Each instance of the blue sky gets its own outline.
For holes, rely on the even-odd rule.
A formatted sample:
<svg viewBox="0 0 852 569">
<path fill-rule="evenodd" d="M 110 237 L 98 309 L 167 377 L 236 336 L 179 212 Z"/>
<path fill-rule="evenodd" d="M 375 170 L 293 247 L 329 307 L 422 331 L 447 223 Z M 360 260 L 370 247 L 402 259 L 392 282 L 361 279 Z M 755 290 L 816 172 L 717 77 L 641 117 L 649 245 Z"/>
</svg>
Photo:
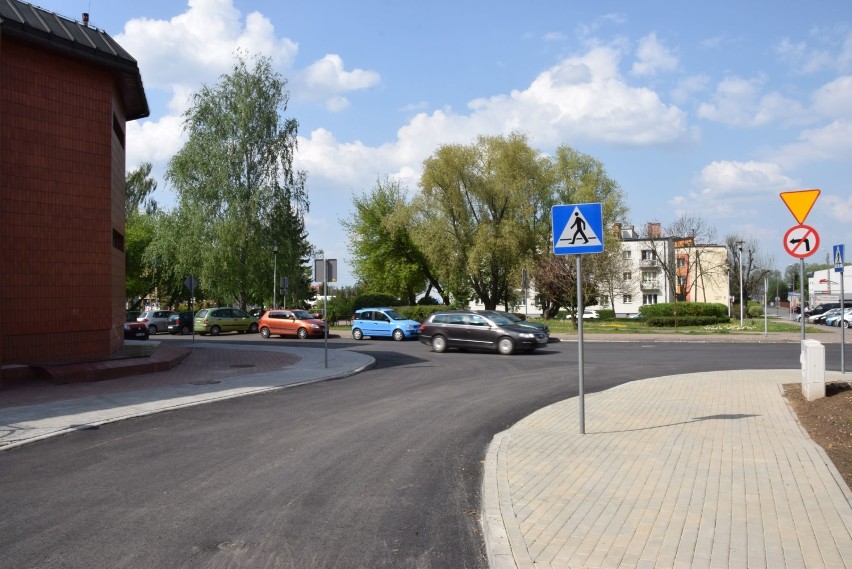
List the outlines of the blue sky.
<svg viewBox="0 0 852 569">
<path fill-rule="evenodd" d="M 630 210 L 628 221 L 638 228 L 651 220 L 668 225 L 682 213 L 701 217 L 716 230 L 717 243 L 733 232 L 757 244 L 769 266 L 781 269 L 795 261 L 781 246 L 785 232 L 797 223 L 780 198 L 780 192 L 814 188 L 823 190 L 806 222 L 820 232 L 820 251 L 807 262 L 823 260 L 833 244 L 852 244 L 852 4 L 846 0 L 815 2 L 723 0 L 711 3 L 537 1 L 434 1 L 427 3 L 321 0 L 310 2 L 235 0 L 148 0 L 40 0 L 39 6 L 76 20 L 89 11 L 91 24 L 108 32 L 139 62 L 152 116 L 129 124 L 127 169 L 149 160 L 159 181 L 156 199 L 166 206 L 173 202 L 172 192 L 161 176 L 167 161 L 183 144 L 180 116 L 192 92 L 231 70 L 235 48 L 268 55 L 289 83 L 291 98 L 287 114 L 301 123 L 297 167 L 307 171 L 311 208 L 307 221 L 311 242 L 337 261 L 341 285 L 353 284 L 346 236 L 339 222 L 350 217 L 352 196 L 372 189 L 377 179 L 393 175 L 415 193 L 422 161 L 444 143 L 472 143 L 478 135 L 523 132 L 534 147 L 549 154 L 561 143 L 596 157 L 624 190 Z"/>
</svg>

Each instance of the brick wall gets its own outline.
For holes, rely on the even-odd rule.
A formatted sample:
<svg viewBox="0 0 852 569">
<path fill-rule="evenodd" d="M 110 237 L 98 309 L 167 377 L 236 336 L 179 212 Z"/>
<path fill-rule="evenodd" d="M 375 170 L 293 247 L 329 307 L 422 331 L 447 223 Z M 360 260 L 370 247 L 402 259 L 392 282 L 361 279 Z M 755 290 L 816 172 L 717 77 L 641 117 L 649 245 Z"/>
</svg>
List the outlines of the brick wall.
<svg viewBox="0 0 852 569">
<path fill-rule="evenodd" d="M 114 130 L 114 119 L 124 130 L 124 115 L 116 101 L 116 88 L 110 72 L 24 44 L 0 36 L 0 244 L 0 363 L 30 363 L 93 358 L 108 355 L 121 345 L 124 304 L 124 253 L 114 248 L 114 229 L 123 237 L 124 149 Z"/>
</svg>

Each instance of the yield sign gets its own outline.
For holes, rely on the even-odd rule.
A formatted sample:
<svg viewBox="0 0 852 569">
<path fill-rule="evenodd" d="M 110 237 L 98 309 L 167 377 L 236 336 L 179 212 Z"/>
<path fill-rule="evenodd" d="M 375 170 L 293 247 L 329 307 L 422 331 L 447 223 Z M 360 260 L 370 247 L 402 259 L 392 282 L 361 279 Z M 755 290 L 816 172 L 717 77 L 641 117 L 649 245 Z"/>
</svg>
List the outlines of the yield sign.
<svg viewBox="0 0 852 569">
<path fill-rule="evenodd" d="M 820 193 L 820 189 L 812 189 L 810 190 L 803 190 L 780 193 L 780 196 L 799 224 L 803 224 Z"/>
<path fill-rule="evenodd" d="M 789 229 L 784 236 L 784 249 L 792 256 L 803 259 L 812 255 L 816 252 L 819 246 L 819 236 L 815 229 L 809 226 L 800 224 Z"/>
</svg>

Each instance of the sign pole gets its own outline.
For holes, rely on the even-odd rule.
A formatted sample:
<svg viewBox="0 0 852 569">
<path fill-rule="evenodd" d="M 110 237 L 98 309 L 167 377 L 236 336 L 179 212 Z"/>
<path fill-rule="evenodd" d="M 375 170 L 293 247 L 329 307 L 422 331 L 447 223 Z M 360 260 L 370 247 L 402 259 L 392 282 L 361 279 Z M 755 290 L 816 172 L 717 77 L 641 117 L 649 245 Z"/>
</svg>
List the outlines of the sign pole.
<svg viewBox="0 0 852 569">
<path fill-rule="evenodd" d="M 834 269 L 835 273 L 840 275 L 840 312 L 841 352 L 841 373 L 845 374 L 845 310 L 844 269 L 844 245 L 834 245 Z"/>
<path fill-rule="evenodd" d="M 576 262 L 576 287 L 577 301 L 578 343 L 578 355 L 579 381 L 578 385 L 579 389 L 578 395 L 579 399 L 579 434 L 585 434 L 584 401 L 584 355 L 583 332 L 583 315 L 584 309 L 582 295 L 582 276 L 581 255 L 575 256 Z"/>
<path fill-rule="evenodd" d="M 765 327 L 764 336 L 767 337 L 768 335 L 768 278 L 764 278 L 764 323 Z"/>
<path fill-rule="evenodd" d="M 800 289 L 801 293 L 800 298 L 801 327 L 801 340 L 805 341 L 805 323 L 806 319 L 804 306 L 805 298 L 805 262 L 804 258 L 800 258 Z"/>
</svg>

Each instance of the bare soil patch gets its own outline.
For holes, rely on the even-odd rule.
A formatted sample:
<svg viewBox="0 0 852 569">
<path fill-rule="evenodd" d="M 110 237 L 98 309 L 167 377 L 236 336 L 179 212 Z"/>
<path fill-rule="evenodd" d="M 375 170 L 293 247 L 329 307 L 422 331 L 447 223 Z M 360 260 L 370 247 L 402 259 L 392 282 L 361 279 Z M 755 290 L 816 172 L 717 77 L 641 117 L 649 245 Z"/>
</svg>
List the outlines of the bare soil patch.
<svg viewBox="0 0 852 569">
<path fill-rule="evenodd" d="M 809 402 L 802 395 L 801 384 L 787 384 L 783 386 L 785 395 L 797 415 L 799 421 L 813 440 L 823 448 L 849 487 L 852 488 L 852 384 L 845 382 L 826 383 L 826 397 Z"/>
</svg>

